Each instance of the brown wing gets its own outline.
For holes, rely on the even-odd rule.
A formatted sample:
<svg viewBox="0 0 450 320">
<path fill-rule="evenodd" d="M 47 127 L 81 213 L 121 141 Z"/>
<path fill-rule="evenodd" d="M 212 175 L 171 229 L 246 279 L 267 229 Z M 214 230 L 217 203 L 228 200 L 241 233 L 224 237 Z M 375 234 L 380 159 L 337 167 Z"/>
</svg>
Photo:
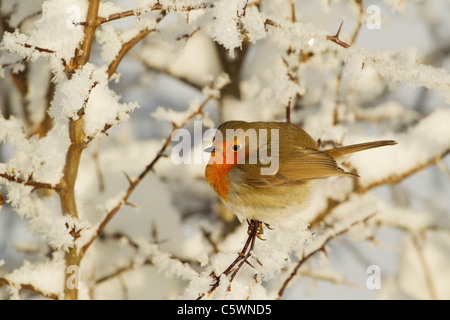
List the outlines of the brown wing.
<svg viewBox="0 0 450 320">
<path fill-rule="evenodd" d="M 306 148 L 294 147 L 286 157 L 280 157 L 279 162 L 279 171 L 274 175 L 268 176 L 262 175 L 257 172 L 260 168 L 254 167 L 252 168 L 253 174 L 251 179 L 246 179 L 245 183 L 255 187 L 262 188 L 283 185 L 296 185 L 304 183 L 306 180 L 330 177 L 333 176 L 344 176 L 348 175 L 352 176 L 354 175 L 339 168 L 335 160 L 327 154 L 317 150 Z"/>
</svg>

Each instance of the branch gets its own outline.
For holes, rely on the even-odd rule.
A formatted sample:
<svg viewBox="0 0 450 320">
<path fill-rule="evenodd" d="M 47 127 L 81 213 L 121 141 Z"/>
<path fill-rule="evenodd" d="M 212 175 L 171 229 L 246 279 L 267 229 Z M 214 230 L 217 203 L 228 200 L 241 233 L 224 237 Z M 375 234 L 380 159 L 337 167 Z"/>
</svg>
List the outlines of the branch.
<svg viewBox="0 0 450 320">
<path fill-rule="evenodd" d="M 150 29 L 146 28 L 142 30 L 136 35 L 136 36 L 129 41 L 123 44 L 119 52 L 115 58 L 110 64 L 108 68 L 107 75 L 108 73 L 108 78 L 111 78 L 112 76 L 116 71 L 118 66 L 122 60 L 123 58 L 134 45 L 135 45 L 147 35 L 152 32 L 156 30 L 157 29 Z"/>
<path fill-rule="evenodd" d="M 0 177 L 1 177 L 11 182 L 13 182 L 27 186 L 31 186 L 35 189 L 48 189 L 59 190 L 59 184 L 53 185 L 48 183 L 44 183 L 33 180 L 33 178 L 31 174 L 26 180 L 13 175 L 11 175 L 7 173 L 0 173 Z"/>
<path fill-rule="evenodd" d="M 23 43 L 25 44 L 21 44 L 26 48 L 30 48 L 42 53 L 55 53 L 56 51 L 40 47 L 31 45 L 26 43 Z"/>
<path fill-rule="evenodd" d="M 26 58 L 23 58 L 16 61 L 7 63 L 5 63 L 0 65 L 0 69 L 5 69 L 9 67 L 24 63 L 26 60 Z"/>
<path fill-rule="evenodd" d="M 355 185 L 353 190 L 349 192 L 343 199 L 339 201 L 329 198 L 328 201 L 327 207 L 313 219 L 310 223 L 310 228 L 315 226 L 322 221 L 333 212 L 333 210 L 341 204 L 349 200 L 350 196 L 354 193 L 363 194 L 367 192 L 376 187 L 384 185 L 393 185 L 401 182 L 410 176 L 430 166 L 435 165 L 439 165 L 442 159 L 450 153 L 450 148 L 440 155 L 435 156 L 411 169 L 408 170 L 402 173 L 396 174 L 381 178 L 380 180 L 374 181 L 369 184 L 365 186 L 360 185 L 356 179 L 355 181 Z"/>
<path fill-rule="evenodd" d="M 75 56 L 70 64 L 66 65 L 66 71 L 71 72 L 78 69 L 82 68 L 89 60 L 90 55 L 93 41 L 94 40 L 95 32 L 99 24 L 97 23 L 100 0 L 89 0 L 89 4 L 86 21 L 84 25 L 84 36 L 83 40 L 78 47 L 75 52 Z"/>
<path fill-rule="evenodd" d="M 59 195 L 63 215 L 68 215 L 74 218 L 78 218 L 75 194 L 74 189 L 82 153 L 86 145 L 84 127 L 84 110 L 87 104 L 89 98 L 89 94 L 83 106 L 78 113 L 78 119 L 69 119 L 69 129 L 70 145 L 66 155 L 66 159 L 63 171 L 63 176 L 60 182 L 60 186 Z M 66 71 L 69 76 L 77 69 L 82 69 L 85 64 L 89 61 L 92 45 L 98 24 L 96 24 L 100 4 L 100 0 L 89 0 L 89 5 L 87 13 L 86 24 L 84 28 L 84 36 L 83 41 L 78 47 L 75 52 L 75 56 L 66 67 Z M 82 257 L 76 245 L 66 253 L 65 259 L 66 261 L 66 266 L 79 266 Z M 64 299 L 78 300 L 78 289 L 64 285 Z M 66 273 L 64 284 L 68 281 L 71 273 Z M 97 85 L 95 81 L 89 92 Z"/>
<path fill-rule="evenodd" d="M 185 12 L 189 12 L 193 10 L 205 9 L 214 7 L 214 4 L 201 4 L 197 6 L 183 6 L 179 7 L 165 6 L 159 3 L 157 3 L 150 7 L 150 11 L 164 11 L 171 12 L 169 11 Z M 114 13 L 106 17 L 98 17 L 96 22 L 98 25 L 106 23 L 112 21 L 128 17 L 134 16 L 138 16 L 142 14 L 142 10 L 136 9 L 138 10 L 127 10 L 122 12 Z M 148 10 L 142 9 L 145 13 Z M 81 23 L 79 24 L 83 25 L 86 23 Z"/>
<path fill-rule="evenodd" d="M 327 36 L 327 40 L 329 40 L 336 43 L 337 44 L 345 48 L 349 48 L 350 46 L 350 45 L 340 40 L 339 37 L 344 21 L 342 21 L 338 30 L 336 34 L 337 35 L 331 36 Z"/>
<path fill-rule="evenodd" d="M 213 99 L 213 95 L 209 95 L 211 96 L 206 97 L 202 104 L 179 125 L 173 123 L 173 127 L 171 132 L 166 139 L 164 143 L 156 155 L 153 159 L 145 168 L 134 181 L 126 175 L 129 185 L 121 201 L 111 210 L 107 214 L 104 220 L 102 221 L 97 229 L 96 234 L 92 237 L 90 241 L 84 245 L 81 251 L 83 255 L 93 242 L 103 231 L 107 225 L 124 204 L 129 204 L 128 200 L 131 195 L 135 189 L 150 171 L 152 171 L 155 165 L 164 155 L 166 150 L 170 144 L 172 137 L 176 130 L 183 127 L 192 119 L 196 116 L 202 113 L 204 108 L 209 101 Z"/>
<path fill-rule="evenodd" d="M 450 148 L 440 155 L 435 156 L 424 162 L 402 173 L 392 175 L 373 182 L 366 186 L 357 188 L 356 192 L 361 194 L 366 192 L 371 189 L 382 185 L 389 184 L 391 185 L 396 184 L 404 180 L 410 176 L 430 166 L 438 164 L 442 159 L 450 153 Z"/>
<path fill-rule="evenodd" d="M 424 251 L 422 246 L 419 242 L 419 240 L 417 236 L 412 236 L 411 239 L 414 247 L 417 253 L 419 261 L 422 266 L 424 274 L 426 285 L 428 289 L 430 296 L 432 300 L 439 300 L 434 284 L 428 262 L 424 255 Z"/>
<path fill-rule="evenodd" d="M 28 290 L 47 298 L 55 300 L 56 300 L 60 299 L 58 295 L 53 293 L 48 293 L 44 292 L 39 289 L 35 288 L 33 285 L 29 284 L 19 284 L 13 283 L 6 279 L 0 277 L 0 287 L 4 285 L 5 285 L 22 289 Z"/>
<path fill-rule="evenodd" d="M 328 242 L 337 237 L 349 231 L 353 227 L 361 223 L 365 223 L 377 213 L 374 213 L 361 220 L 355 221 L 345 228 L 337 232 L 330 233 L 323 239 L 321 244 L 317 247 L 306 254 L 304 252 L 302 259 L 298 262 L 296 266 L 289 276 L 284 282 L 278 293 L 278 299 L 281 299 L 282 295 L 283 295 L 285 290 L 288 285 L 293 279 L 297 274 L 301 266 L 311 257 L 318 252 L 324 251 L 326 246 Z"/>
<path fill-rule="evenodd" d="M 133 16 L 137 16 L 139 14 L 134 10 L 128 10 L 126 11 L 112 14 L 107 17 L 99 17 L 97 21 L 98 24 L 102 24 L 107 22 L 116 20 L 127 17 Z"/>
</svg>

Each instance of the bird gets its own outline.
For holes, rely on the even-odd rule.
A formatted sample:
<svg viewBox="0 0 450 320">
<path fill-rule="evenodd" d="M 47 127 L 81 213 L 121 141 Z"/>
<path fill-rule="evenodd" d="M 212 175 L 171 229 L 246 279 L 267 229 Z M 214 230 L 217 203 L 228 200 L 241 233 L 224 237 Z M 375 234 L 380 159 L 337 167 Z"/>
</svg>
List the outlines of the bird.
<svg viewBox="0 0 450 320">
<path fill-rule="evenodd" d="M 288 218 L 306 208 L 318 181 L 331 177 L 338 176 L 359 177 L 354 173 L 347 172 L 340 166 L 351 154 L 369 149 L 398 144 L 392 140 L 381 140 L 322 150 L 319 150 L 319 145 L 307 132 L 295 124 L 288 122 L 264 121 L 250 122 L 234 120 L 222 123 L 217 129 L 212 141 L 212 146 L 204 150 L 211 154 L 205 169 L 205 178 L 221 200 L 240 220 L 255 221 L 261 222 L 267 225 L 278 225 Z"/>
</svg>

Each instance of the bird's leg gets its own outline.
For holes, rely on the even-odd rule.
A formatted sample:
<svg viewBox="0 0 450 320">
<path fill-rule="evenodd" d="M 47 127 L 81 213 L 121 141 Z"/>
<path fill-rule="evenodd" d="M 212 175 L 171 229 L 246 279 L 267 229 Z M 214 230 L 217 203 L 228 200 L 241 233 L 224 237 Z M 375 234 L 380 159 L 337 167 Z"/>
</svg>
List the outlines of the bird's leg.
<svg viewBox="0 0 450 320">
<path fill-rule="evenodd" d="M 254 249 L 256 237 L 261 239 L 260 234 L 263 234 L 263 227 L 261 221 L 250 220 L 249 222 L 247 219 L 248 227 L 248 237 L 242 250 L 238 253 L 238 257 L 234 260 L 222 274 L 227 276 L 231 274 L 230 279 L 230 283 L 231 283 L 245 262 L 246 263 L 253 267 L 247 260 L 251 255 L 251 253 Z M 220 281 L 220 277 L 219 275 L 209 291 L 210 295 L 219 285 Z M 262 263 L 256 258 L 255 259 L 262 267 Z M 228 289 L 230 290 L 230 286 Z"/>
<path fill-rule="evenodd" d="M 248 259 L 251 255 L 251 253 L 254 249 L 256 237 L 260 238 L 260 233 L 263 232 L 262 228 L 262 223 L 258 221 L 252 220 L 247 224 L 249 224 L 248 231 L 249 236 L 247 240 L 243 250 L 239 253 L 239 257 L 233 262 L 232 267 L 227 269 L 228 273 L 223 273 L 228 275 L 233 269 L 236 264 L 241 261 L 233 272 L 230 277 L 230 283 L 231 283 L 243 265 L 245 263 L 249 264 L 252 268 L 254 268 L 248 261 Z M 261 265 L 262 265 L 260 261 L 256 257 L 256 261 Z M 250 245 L 250 248 L 247 252 L 248 245 Z M 230 291 L 230 286 L 229 289 Z"/>
</svg>

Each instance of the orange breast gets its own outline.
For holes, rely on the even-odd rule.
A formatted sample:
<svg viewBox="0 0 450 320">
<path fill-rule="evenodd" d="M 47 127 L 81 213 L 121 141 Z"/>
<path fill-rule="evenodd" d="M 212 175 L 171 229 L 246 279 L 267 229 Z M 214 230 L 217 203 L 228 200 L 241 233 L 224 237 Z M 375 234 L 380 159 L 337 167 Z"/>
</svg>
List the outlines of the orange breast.
<svg viewBox="0 0 450 320">
<path fill-rule="evenodd" d="M 234 166 L 234 164 L 219 164 L 213 163 L 207 165 L 205 172 L 205 178 L 210 184 L 223 201 L 227 201 L 228 199 L 229 185 L 227 180 L 227 176 L 231 170 Z"/>
</svg>

